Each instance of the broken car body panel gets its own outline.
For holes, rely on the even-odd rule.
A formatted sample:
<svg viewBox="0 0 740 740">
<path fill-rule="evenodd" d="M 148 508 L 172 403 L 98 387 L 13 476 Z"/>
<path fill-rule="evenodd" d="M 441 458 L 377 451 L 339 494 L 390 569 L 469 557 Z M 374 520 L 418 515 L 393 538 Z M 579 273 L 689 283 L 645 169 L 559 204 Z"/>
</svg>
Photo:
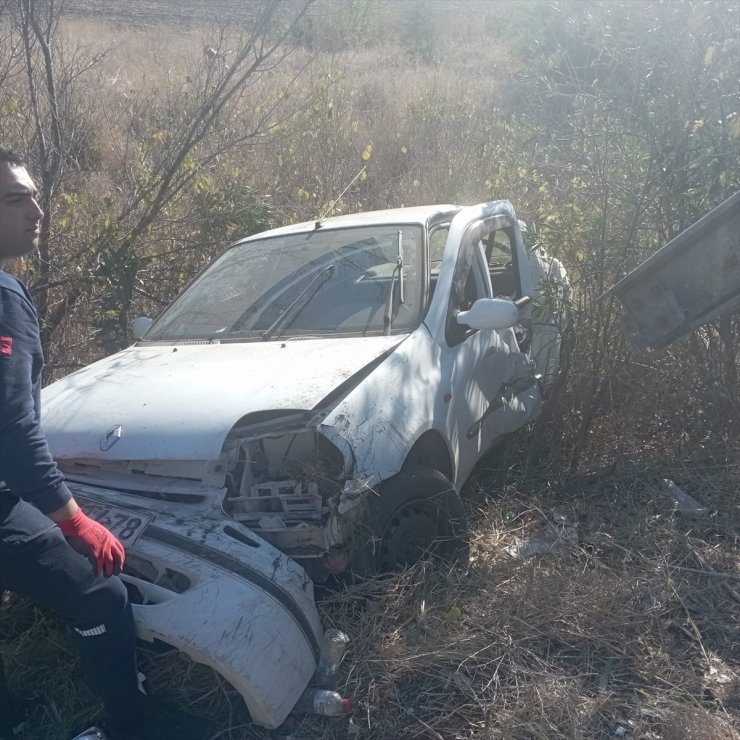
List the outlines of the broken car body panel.
<svg viewBox="0 0 740 740">
<path fill-rule="evenodd" d="M 100 436 L 120 424 L 121 439 L 101 456 L 108 460 L 217 460 L 228 432 L 245 415 L 266 409 L 311 409 L 339 385 L 398 343 L 398 336 L 365 338 L 323 339 L 299 342 L 268 342 L 256 344 L 203 344 L 134 346 L 76 372 L 49 387 L 44 422 L 51 447 L 59 457 L 69 459 L 83 457 L 99 446 Z M 76 403 L 83 396 L 85 404 Z"/>
<path fill-rule="evenodd" d="M 506 200 L 468 208 L 444 205 L 351 215 L 277 229 L 237 242 L 206 268 L 134 346 L 63 379 L 44 390 L 44 424 L 51 448 L 76 495 L 86 497 L 90 510 L 108 516 L 117 507 L 138 511 L 136 538 L 127 544 L 130 586 L 140 595 L 136 616 L 140 635 L 170 643 L 220 672 L 240 690 L 255 721 L 271 727 L 282 720 L 315 670 L 318 621 L 304 567 L 317 577 L 351 567 L 353 557 L 375 537 L 366 524 L 369 505 L 408 464 L 436 467 L 458 492 L 478 460 L 496 440 L 538 416 L 544 388 L 558 372 L 561 325 L 542 297 L 540 284 L 555 262 L 526 250 L 514 209 Z M 476 305 L 484 328 L 471 328 L 463 320 Z M 170 596 L 160 590 L 173 583 L 189 587 Z M 489 325 L 486 320 L 495 305 L 503 307 Z"/>
<path fill-rule="evenodd" d="M 623 323 L 625 334 L 637 347 L 658 349 L 664 347 L 687 333 L 740 303 L 740 190 L 681 233 L 624 278 L 606 294 L 615 294 L 624 306 Z"/>
<path fill-rule="evenodd" d="M 111 505 L 102 512 L 94 512 L 101 521 L 111 527 L 127 546 L 127 565 L 122 577 L 130 593 L 139 637 L 149 641 L 160 640 L 184 652 L 194 660 L 213 667 L 241 693 L 255 722 L 268 727 L 276 727 L 285 719 L 315 671 L 322 632 L 313 599 L 313 585 L 301 566 L 212 506 L 208 498 L 187 507 L 187 520 L 173 514 L 170 501 L 142 500 L 139 496 L 69 481 L 69 487 L 83 507 Z M 133 545 L 127 540 L 127 527 L 145 516 L 149 522 Z"/>
</svg>

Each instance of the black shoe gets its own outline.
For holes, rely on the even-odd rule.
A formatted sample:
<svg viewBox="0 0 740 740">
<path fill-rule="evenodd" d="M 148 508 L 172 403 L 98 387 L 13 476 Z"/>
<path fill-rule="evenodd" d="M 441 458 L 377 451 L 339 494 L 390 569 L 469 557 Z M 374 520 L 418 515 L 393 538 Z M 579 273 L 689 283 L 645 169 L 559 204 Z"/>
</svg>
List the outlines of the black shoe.
<svg viewBox="0 0 740 740">
<path fill-rule="evenodd" d="M 124 727 L 115 727 L 109 726 L 106 731 L 108 740 L 208 740 L 212 732 L 209 722 L 203 718 L 177 710 L 149 699 L 143 713 L 133 722 Z"/>
</svg>

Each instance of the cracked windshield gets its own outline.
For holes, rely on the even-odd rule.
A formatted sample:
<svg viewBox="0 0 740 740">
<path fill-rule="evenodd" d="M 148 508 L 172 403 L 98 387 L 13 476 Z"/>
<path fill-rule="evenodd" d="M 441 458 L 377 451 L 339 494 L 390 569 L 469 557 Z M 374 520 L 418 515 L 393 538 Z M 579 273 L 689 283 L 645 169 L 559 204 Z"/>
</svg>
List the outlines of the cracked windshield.
<svg viewBox="0 0 740 740">
<path fill-rule="evenodd" d="M 187 289 L 151 328 L 144 338 L 153 341 L 203 339 L 228 341 L 267 340 L 285 337 L 328 336 L 359 336 L 409 332 L 421 322 L 422 292 L 422 230 L 420 226 L 381 226 L 301 233 L 244 243 L 230 248 Z"/>
</svg>

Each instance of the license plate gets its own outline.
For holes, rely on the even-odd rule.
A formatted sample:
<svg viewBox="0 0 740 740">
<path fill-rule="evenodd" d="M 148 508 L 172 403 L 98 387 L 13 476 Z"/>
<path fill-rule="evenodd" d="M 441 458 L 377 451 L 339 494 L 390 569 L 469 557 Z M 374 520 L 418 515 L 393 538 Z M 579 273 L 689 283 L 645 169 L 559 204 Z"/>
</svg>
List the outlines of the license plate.
<svg viewBox="0 0 740 740">
<path fill-rule="evenodd" d="M 152 521 L 153 516 L 132 511 L 119 507 L 91 500 L 75 495 L 75 499 L 80 505 L 86 515 L 100 523 L 112 532 L 126 548 L 135 543 L 148 524 Z"/>
</svg>

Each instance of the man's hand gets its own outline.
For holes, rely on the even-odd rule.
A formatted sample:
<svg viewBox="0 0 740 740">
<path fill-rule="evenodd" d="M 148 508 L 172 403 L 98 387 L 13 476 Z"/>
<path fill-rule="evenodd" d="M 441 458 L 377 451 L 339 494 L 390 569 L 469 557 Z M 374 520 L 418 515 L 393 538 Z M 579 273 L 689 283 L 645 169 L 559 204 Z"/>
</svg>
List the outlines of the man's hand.
<svg viewBox="0 0 740 740">
<path fill-rule="evenodd" d="M 125 561 L 125 552 L 123 546 L 109 530 L 86 515 L 79 507 L 70 518 L 55 520 L 65 537 L 69 539 L 79 539 L 95 558 L 97 574 L 109 577 L 120 573 Z"/>
</svg>

